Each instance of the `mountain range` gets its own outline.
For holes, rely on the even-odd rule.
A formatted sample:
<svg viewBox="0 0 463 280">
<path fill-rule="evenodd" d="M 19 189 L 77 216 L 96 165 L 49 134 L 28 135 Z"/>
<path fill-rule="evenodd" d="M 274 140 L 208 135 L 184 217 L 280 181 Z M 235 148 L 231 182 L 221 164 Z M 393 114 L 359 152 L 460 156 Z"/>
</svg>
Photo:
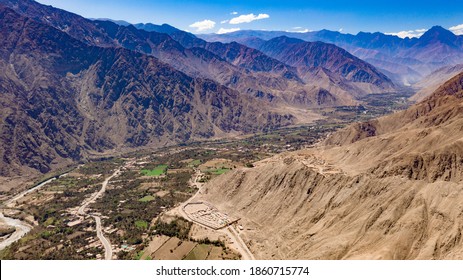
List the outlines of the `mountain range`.
<svg viewBox="0 0 463 280">
<path fill-rule="evenodd" d="M 194 198 L 210 202 L 221 211 L 240 217 L 239 233 L 258 259 L 463 259 L 463 191 L 463 38 L 437 25 L 418 38 L 406 39 L 380 33 L 345 34 L 324 30 L 316 32 L 296 33 L 273 31 L 240 31 L 232 33 L 197 36 L 168 25 L 138 24 L 102 19 L 90 19 L 30 0 L 0 0 L 0 177 L 19 178 L 45 173 L 92 158 L 104 157 L 144 148 L 151 148 L 274 130 L 281 127 L 309 123 L 320 117 L 314 110 L 336 107 L 348 110 L 376 92 L 388 102 L 388 94 L 408 87 L 418 92 L 411 99 L 418 102 L 407 109 L 376 119 L 352 124 L 329 135 L 311 148 L 282 153 L 232 170 L 209 181 Z"/>
<path fill-rule="evenodd" d="M 154 56 L 191 76 L 212 79 L 225 86 L 260 97 L 299 106 L 311 107 L 322 105 L 316 102 L 319 92 L 329 92 L 332 96 L 331 101 L 326 105 L 333 105 L 353 104 L 353 94 L 365 94 L 375 92 L 385 92 L 392 91 L 394 87 L 388 78 L 384 76 L 374 78 L 384 79 L 383 84 L 373 85 L 371 90 L 365 90 L 356 86 L 356 82 L 343 79 L 333 82 L 328 79 L 323 80 L 315 79 L 302 81 L 293 68 L 254 49 L 235 43 L 228 44 L 214 43 L 209 43 L 191 34 L 166 25 L 154 28 L 154 25 L 144 25 L 150 32 L 138 29 L 134 26 L 121 26 L 109 21 L 92 21 L 68 12 L 39 4 L 33 1 L 2 0 L 0 2 L 13 10 L 33 19 L 52 26 L 87 44 L 103 47 L 122 47 Z M 370 68 L 375 68 L 367 63 L 355 68 Z M 329 59 L 338 59 L 334 57 Z"/>
<path fill-rule="evenodd" d="M 278 37 L 285 36 L 311 42 L 317 41 L 334 44 L 345 49 L 354 55 L 370 63 L 389 77 L 397 84 L 408 85 L 415 84 L 434 71 L 442 67 L 463 63 L 463 36 L 459 36 L 439 26 L 435 26 L 427 30 L 420 38 L 402 38 L 392 35 L 388 35 L 378 32 L 373 33 L 361 32 L 355 35 L 326 30 L 308 32 L 304 33 L 276 31 L 262 31 L 246 30 L 223 34 L 206 34 L 199 37 L 211 41 L 229 42 L 234 41 L 253 47 L 258 47 L 263 40 L 267 41 Z"/>
<path fill-rule="evenodd" d="M 215 137 L 229 133 L 249 132 L 293 123 L 294 116 L 273 112 L 267 108 L 265 100 L 258 103 L 252 98 L 210 80 L 190 77 L 153 57 L 119 47 L 99 47 L 88 45 L 54 28 L 20 15 L 8 8 L 0 7 L 1 38 L 0 75 L 2 116 L 1 133 L 1 151 L 2 163 L 0 169 L 2 175 L 19 174 L 23 166 L 46 173 L 53 167 L 71 161 L 78 161 L 90 153 L 98 153 L 114 149 L 120 150 L 148 145 L 157 146 L 186 141 L 190 139 Z"/>
<path fill-rule="evenodd" d="M 30 172 L 34 170 L 45 172 L 67 163 L 81 160 L 91 155 L 150 146 L 160 146 L 194 140 L 261 131 L 292 124 L 311 122 L 314 118 L 311 108 L 357 104 L 356 97 L 375 92 L 391 92 L 396 88 L 389 79 L 371 65 L 333 45 L 318 44 L 315 50 L 322 58 L 307 65 L 290 64 L 272 57 L 259 50 L 236 43 L 209 43 L 191 34 L 166 25 L 159 26 L 148 31 L 129 25 L 119 25 L 111 21 L 90 20 L 69 12 L 28 0 L 0 0 L 1 26 L 2 119 L 0 145 L 6 148 L 1 151 L 0 175 L 19 174 L 23 167 Z"/>
<path fill-rule="evenodd" d="M 388 76 L 390 72 L 366 62 L 382 57 L 383 61 L 392 62 L 385 54 L 406 64 L 413 60 L 416 71 L 449 64 L 460 58 L 461 37 L 439 27 L 432 28 L 419 39 L 406 39 L 378 34 L 360 33 L 356 36 L 324 31 L 301 34 L 257 31 L 243 31 L 213 37 L 225 41 L 232 39 L 242 42 L 210 42 L 169 25 L 139 24 L 134 25 L 108 20 L 90 20 L 69 12 L 29 0 L 0 0 L 2 52 L 0 67 L 2 74 L 2 105 L 1 146 L 9 148 L 2 151 L 1 175 L 17 174 L 25 165 L 28 171 L 48 172 L 54 167 L 83 159 L 91 155 L 147 147 L 267 130 L 278 127 L 313 121 L 316 117 L 311 109 L 359 104 L 358 98 L 373 93 L 393 92 L 399 89 Z M 376 53 L 364 61 L 354 54 Z M 436 80 L 436 86 L 449 76 L 442 74 L 442 78 Z M 306 41 L 323 38 L 330 43 Z M 425 54 L 433 49 L 432 55 Z"/>
</svg>

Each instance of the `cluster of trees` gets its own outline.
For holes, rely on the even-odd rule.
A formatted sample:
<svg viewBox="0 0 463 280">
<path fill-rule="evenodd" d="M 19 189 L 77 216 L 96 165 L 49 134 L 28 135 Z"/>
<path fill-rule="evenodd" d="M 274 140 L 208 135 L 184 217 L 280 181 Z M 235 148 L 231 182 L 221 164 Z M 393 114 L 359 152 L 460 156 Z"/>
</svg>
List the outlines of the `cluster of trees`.
<svg viewBox="0 0 463 280">
<path fill-rule="evenodd" d="M 203 239 L 193 240 L 201 244 L 211 245 L 219 247 L 222 247 L 222 249 L 226 250 L 226 246 L 224 242 L 220 240 L 211 240 L 207 237 Z"/>
<path fill-rule="evenodd" d="M 154 230 L 156 234 L 169 236 L 172 237 L 176 237 L 184 240 L 188 239 L 189 234 L 192 224 L 192 223 L 188 221 L 183 218 L 180 217 L 168 223 L 166 223 L 161 221 L 157 221 L 154 227 Z"/>
</svg>

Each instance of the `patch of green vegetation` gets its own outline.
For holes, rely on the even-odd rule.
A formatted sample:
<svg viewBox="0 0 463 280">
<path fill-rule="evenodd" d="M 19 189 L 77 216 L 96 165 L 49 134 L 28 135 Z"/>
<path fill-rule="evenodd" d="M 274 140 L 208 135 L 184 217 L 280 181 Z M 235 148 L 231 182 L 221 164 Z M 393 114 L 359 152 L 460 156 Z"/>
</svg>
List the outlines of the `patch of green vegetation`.
<svg viewBox="0 0 463 280">
<path fill-rule="evenodd" d="M 55 221 L 55 218 L 54 217 L 50 217 L 42 224 L 46 227 L 50 225 L 53 225 Z"/>
<path fill-rule="evenodd" d="M 201 160 L 197 159 L 192 161 L 187 165 L 191 166 L 196 167 L 200 165 L 201 164 Z"/>
<path fill-rule="evenodd" d="M 156 234 L 162 235 L 166 235 L 172 237 L 177 237 L 180 239 L 188 239 L 188 236 L 192 223 L 188 221 L 183 218 L 179 218 L 175 220 L 174 220 L 169 223 L 161 222 L 162 221 L 157 221 L 154 227 Z"/>
<path fill-rule="evenodd" d="M 80 167 L 77 171 L 78 172 L 85 175 L 92 175 L 101 174 L 104 176 L 103 177 L 107 175 L 112 173 L 114 170 L 116 168 L 122 164 L 123 160 L 119 159 L 106 159 L 97 161 L 93 162 L 87 163 L 85 165 Z"/>
<path fill-rule="evenodd" d="M 221 247 L 225 249 L 226 247 L 224 242 L 219 240 L 210 240 L 207 236 L 206 238 L 197 240 L 194 240 L 200 244 L 213 245 L 217 247 Z"/>
<path fill-rule="evenodd" d="M 155 197 L 151 195 L 147 195 L 137 201 L 144 202 L 149 202 L 155 200 Z"/>
<path fill-rule="evenodd" d="M 139 220 L 135 221 L 135 226 L 139 229 L 147 229 L 148 227 L 148 222 L 143 220 Z"/>
<path fill-rule="evenodd" d="M 207 257 L 211 248 L 211 245 L 201 244 L 199 244 L 185 256 L 184 260 L 205 260 Z"/>
<path fill-rule="evenodd" d="M 146 176 L 156 176 L 154 177 L 160 176 L 166 174 L 168 167 L 168 165 L 161 164 L 163 165 L 159 165 L 155 168 L 151 170 L 145 169 L 141 170 L 141 173 Z"/>
<path fill-rule="evenodd" d="M 203 183 L 205 183 L 209 181 L 210 180 L 210 176 L 204 176 L 198 180 L 198 182 Z"/>
<path fill-rule="evenodd" d="M 135 257 L 135 260 L 140 260 L 143 254 L 144 254 L 144 250 L 140 251 L 139 251 Z"/>
<path fill-rule="evenodd" d="M 41 233 L 41 237 L 45 239 L 47 239 L 51 237 L 54 233 L 51 231 L 44 231 Z"/>
</svg>

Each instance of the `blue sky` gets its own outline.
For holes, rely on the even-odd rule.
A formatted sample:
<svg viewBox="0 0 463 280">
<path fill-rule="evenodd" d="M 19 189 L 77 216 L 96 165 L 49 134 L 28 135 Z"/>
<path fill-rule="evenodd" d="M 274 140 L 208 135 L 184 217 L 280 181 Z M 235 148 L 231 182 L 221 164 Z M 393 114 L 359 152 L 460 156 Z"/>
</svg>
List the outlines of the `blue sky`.
<svg viewBox="0 0 463 280">
<path fill-rule="evenodd" d="M 269 0 L 220 0 L 216 1 L 206 0 L 193 1 L 179 0 L 110 0 L 39 0 L 38 2 L 55 6 L 91 18 L 109 18 L 128 21 L 132 23 L 147 22 L 158 24 L 167 23 L 181 29 L 196 33 L 206 33 L 225 32 L 239 29 L 243 30 L 252 29 L 301 31 L 326 29 L 355 34 L 359 31 L 393 33 L 402 36 L 417 36 L 427 29 L 435 25 L 440 25 L 448 29 L 452 27 L 454 32 L 458 34 L 463 34 L 463 5 L 460 0 L 452 1 L 445 1 L 367 0 L 352 1 L 330 0 L 281 1 Z"/>
</svg>

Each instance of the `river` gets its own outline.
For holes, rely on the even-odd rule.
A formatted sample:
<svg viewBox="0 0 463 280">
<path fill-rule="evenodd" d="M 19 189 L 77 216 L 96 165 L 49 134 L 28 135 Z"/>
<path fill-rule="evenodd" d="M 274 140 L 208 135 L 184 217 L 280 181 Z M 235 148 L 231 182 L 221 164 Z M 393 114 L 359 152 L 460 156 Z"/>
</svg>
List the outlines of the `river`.
<svg viewBox="0 0 463 280">
<path fill-rule="evenodd" d="M 28 223 L 21 220 L 8 217 L 5 217 L 3 211 L 4 211 L 3 207 L 14 207 L 11 205 L 24 196 L 37 190 L 56 179 L 58 177 L 54 177 L 30 189 L 24 191 L 10 199 L 5 202 L 1 210 L 0 215 L 0 223 L 15 228 L 15 232 L 6 239 L 0 242 L 0 250 L 4 249 L 13 243 L 20 239 L 31 230 L 32 230 L 33 226 Z M 59 176 L 60 177 L 67 175 L 67 173 Z"/>
</svg>

